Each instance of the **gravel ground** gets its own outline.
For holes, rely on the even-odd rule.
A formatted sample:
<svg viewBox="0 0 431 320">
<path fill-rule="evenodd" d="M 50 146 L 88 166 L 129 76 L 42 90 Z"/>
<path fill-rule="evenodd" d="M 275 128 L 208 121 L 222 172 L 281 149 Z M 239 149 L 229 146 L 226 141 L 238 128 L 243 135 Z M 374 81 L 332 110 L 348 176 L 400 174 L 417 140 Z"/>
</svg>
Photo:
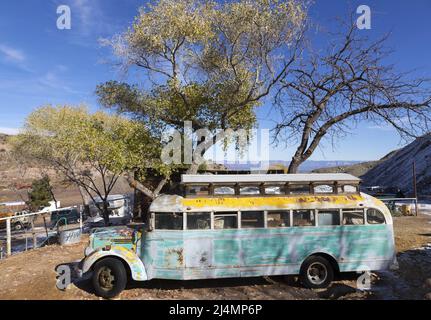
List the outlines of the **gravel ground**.
<svg viewBox="0 0 431 320">
<path fill-rule="evenodd" d="M 179 281 L 155 280 L 141 283 L 133 282 L 117 299 L 237 299 L 241 300 L 258 299 L 287 299 L 291 300 L 304 299 L 424 299 L 431 291 L 431 216 L 422 215 L 418 217 L 403 217 L 395 218 L 395 226 L 396 244 L 400 266 L 400 270 L 396 272 L 383 272 L 372 275 L 372 291 L 362 292 L 356 289 L 356 282 L 357 274 L 344 275 L 329 288 L 324 290 L 311 290 L 302 288 L 294 277 L 276 277 Z M 55 268 L 63 263 L 74 267 L 83 256 L 83 251 L 88 239 L 84 238 L 80 244 L 65 246 L 53 245 L 22 253 L 0 261 L 0 299 L 24 299 L 75 300 L 100 299 L 94 295 L 88 281 L 76 281 L 63 291 L 57 289 Z"/>
</svg>

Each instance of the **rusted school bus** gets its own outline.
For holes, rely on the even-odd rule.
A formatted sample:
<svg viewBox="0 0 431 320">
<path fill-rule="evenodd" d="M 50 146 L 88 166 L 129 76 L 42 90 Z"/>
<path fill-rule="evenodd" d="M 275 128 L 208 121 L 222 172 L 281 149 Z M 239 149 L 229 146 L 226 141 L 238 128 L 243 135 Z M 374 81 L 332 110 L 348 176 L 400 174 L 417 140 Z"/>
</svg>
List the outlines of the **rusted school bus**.
<svg viewBox="0 0 431 320">
<path fill-rule="evenodd" d="M 82 262 L 82 273 L 92 272 L 92 281 L 97 294 L 104 297 L 113 297 L 125 288 L 128 277 L 142 282 L 153 278 L 182 280 L 280 275 L 299 275 L 304 285 L 311 288 L 319 288 L 328 286 L 336 273 L 385 269 L 396 265 L 392 219 L 390 212 L 381 201 L 359 191 L 360 178 L 345 174 L 290 174 L 284 175 L 183 175 L 184 195 L 162 195 L 154 200 L 150 208 L 150 221 L 141 231 L 127 228 L 107 228 L 96 231 L 90 237 L 90 244 L 85 253 L 86 257 Z"/>
</svg>

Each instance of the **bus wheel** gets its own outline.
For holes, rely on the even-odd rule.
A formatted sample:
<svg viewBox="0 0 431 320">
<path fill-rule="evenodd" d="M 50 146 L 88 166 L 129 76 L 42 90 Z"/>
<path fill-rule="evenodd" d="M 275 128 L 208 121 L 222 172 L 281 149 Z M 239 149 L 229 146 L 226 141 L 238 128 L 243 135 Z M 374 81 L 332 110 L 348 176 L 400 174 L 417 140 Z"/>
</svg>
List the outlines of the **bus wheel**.
<svg viewBox="0 0 431 320">
<path fill-rule="evenodd" d="M 333 280 L 334 276 L 334 271 L 332 266 L 330 262 L 326 259 L 320 256 L 311 256 L 302 263 L 300 274 L 301 281 L 306 287 L 314 289 L 315 288 L 324 288 L 328 287 Z"/>
<path fill-rule="evenodd" d="M 107 299 L 113 298 L 120 294 L 125 288 L 127 283 L 127 275 L 126 271 L 122 262 L 117 259 L 113 258 L 104 258 L 95 264 L 92 279 L 93 286 L 97 295 Z"/>
</svg>

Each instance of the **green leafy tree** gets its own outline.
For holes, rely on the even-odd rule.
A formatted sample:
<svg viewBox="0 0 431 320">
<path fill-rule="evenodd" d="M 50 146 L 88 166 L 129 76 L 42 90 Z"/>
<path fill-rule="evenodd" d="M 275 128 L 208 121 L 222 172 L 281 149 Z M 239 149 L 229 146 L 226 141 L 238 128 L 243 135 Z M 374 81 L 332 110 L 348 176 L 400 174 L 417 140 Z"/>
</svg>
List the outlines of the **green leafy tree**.
<svg viewBox="0 0 431 320">
<path fill-rule="evenodd" d="M 101 104 L 122 113 L 132 115 L 156 135 L 170 128 L 183 132 L 184 121 L 191 121 L 194 129 L 207 129 L 214 133 L 219 129 L 251 129 L 257 124 L 255 111 L 288 74 L 290 67 L 296 59 L 306 18 L 306 1 L 294 0 L 242 0 L 230 2 L 191 0 L 159 0 L 141 9 L 134 22 L 126 32 L 103 42 L 111 47 L 124 71 L 138 71 L 142 78 L 140 83 L 109 81 L 98 86 L 97 91 Z M 225 138 L 214 134 L 214 138 L 203 141 L 202 155 L 213 145 Z M 196 173 L 200 164 L 194 162 L 188 169 L 188 173 Z M 130 185 L 137 187 L 138 183 L 131 178 Z"/>
<path fill-rule="evenodd" d="M 40 179 L 36 180 L 35 179 L 32 183 L 31 189 L 28 193 L 28 200 L 27 204 L 32 211 L 36 211 L 43 207 L 48 206 L 50 201 L 54 200 L 53 196 L 52 187 L 48 176 L 45 176 Z"/>
<path fill-rule="evenodd" d="M 133 172 L 150 167 L 155 169 L 162 175 L 169 176 L 169 168 L 157 162 L 157 156 L 160 152 L 161 145 L 159 139 L 152 136 L 144 125 L 140 122 L 127 119 L 117 115 L 111 115 L 101 112 L 91 113 L 84 107 L 58 106 L 59 107 L 47 106 L 36 110 L 28 116 L 22 133 L 13 138 L 12 143 L 14 153 L 22 157 L 31 159 L 54 169 L 76 185 L 82 190 L 94 201 L 96 196 L 102 200 L 102 204 L 98 206 L 107 225 L 109 222 L 108 197 L 120 177 L 130 171 Z M 154 191 L 148 190 L 150 196 L 155 196 Z"/>
</svg>

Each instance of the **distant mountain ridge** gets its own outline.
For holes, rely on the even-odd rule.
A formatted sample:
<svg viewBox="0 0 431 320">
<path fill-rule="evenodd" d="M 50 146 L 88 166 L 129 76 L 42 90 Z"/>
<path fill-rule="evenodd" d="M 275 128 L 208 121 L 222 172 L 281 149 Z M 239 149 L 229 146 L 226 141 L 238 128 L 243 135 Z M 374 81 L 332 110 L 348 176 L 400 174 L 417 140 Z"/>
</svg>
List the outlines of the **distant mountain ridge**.
<svg viewBox="0 0 431 320">
<path fill-rule="evenodd" d="M 300 166 L 299 171 L 305 173 L 310 172 L 316 169 L 332 167 L 341 166 L 350 166 L 356 164 L 361 163 L 361 161 L 345 161 L 341 160 L 323 161 L 316 161 L 310 160 L 306 161 Z M 259 168 L 263 168 L 268 169 L 268 164 L 259 162 L 238 163 L 234 162 L 225 162 L 220 164 L 224 165 L 228 170 L 255 170 Z M 269 169 L 280 169 L 284 168 L 287 170 L 291 161 L 279 160 L 269 160 Z"/>
</svg>

